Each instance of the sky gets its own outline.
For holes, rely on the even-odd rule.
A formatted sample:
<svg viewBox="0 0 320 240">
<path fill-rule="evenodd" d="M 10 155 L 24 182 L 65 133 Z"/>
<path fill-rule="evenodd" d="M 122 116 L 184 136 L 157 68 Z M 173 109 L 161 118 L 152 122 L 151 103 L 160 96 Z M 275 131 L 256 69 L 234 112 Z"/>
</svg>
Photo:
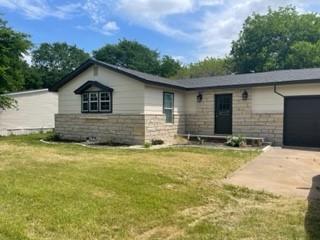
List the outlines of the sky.
<svg viewBox="0 0 320 240">
<path fill-rule="evenodd" d="M 299 12 L 320 12 L 320 0 L 314 0 L 119 0 L 115 1 L 107 0 L 0 0 L 0 13 L 4 19 L 8 21 L 9 26 L 18 31 L 29 34 L 33 43 L 37 46 L 43 42 L 66 42 L 79 47 L 90 53 L 108 43 L 115 43 L 120 39 L 136 40 L 141 43 L 164 54 L 168 54 L 184 63 L 188 63 L 200 60 L 206 57 L 223 57 L 230 52 L 231 42 L 237 39 L 245 19 L 254 12 L 259 13 L 266 13 L 269 7 L 276 9 L 281 6 L 291 5 L 296 7 Z"/>
</svg>

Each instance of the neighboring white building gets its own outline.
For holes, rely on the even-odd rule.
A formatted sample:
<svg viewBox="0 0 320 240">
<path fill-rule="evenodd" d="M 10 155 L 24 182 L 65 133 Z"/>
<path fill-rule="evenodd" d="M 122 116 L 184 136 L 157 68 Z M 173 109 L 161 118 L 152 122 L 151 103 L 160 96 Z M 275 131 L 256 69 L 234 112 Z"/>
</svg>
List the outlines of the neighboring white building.
<svg viewBox="0 0 320 240">
<path fill-rule="evenodd" d="M 42 130 L 46 131 L 54 128 L 54 116 L 58 111 L 58 94 L 48 91 L 48 89 L 39 89 L 41 90 L 36 90 L 20 92 L 5 94 L 13 98 L 17 101 L 17 108 L 5 110 L 0 109 L 0 135 L 21 134 L 25 134 Z"/>
</svg>

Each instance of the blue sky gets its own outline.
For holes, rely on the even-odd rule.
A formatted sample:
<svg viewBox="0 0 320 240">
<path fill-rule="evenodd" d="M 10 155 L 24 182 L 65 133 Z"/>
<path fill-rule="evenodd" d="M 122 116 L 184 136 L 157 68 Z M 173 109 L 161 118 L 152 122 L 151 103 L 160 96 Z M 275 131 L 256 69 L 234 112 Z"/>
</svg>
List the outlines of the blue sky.
<svg viewBox="0 0 320 240">
<path fill-rule="evenodd" d="M 107 0 L 70 0 L 66 1 L 58 0 L 0 0 L 0 12 L 14 29 L 30 34 L 32 40 L 36 45 L 45 42 L 66 42 L 70 44 L 75 44 L 88 52 L 101 47 L 107 43 L 116 43 L 120 38 L 134 39 L 148 46 L 153 49 L 157 49 L 161 54 L 168 54 L 186 63 L 199 60 L 207 56 L 216 57 L 221 57 L 230 52 L 230 44 L 238 35 L 245 18 L 253 12 L 263 13 L 267 11 L 268 7 L 276 8 L 290 4 L 296 6 L 300 12 L 320 12 L 320 0 L 314 0 L 190 0 L 119 0 L 115 1 Z"/>
</svg>

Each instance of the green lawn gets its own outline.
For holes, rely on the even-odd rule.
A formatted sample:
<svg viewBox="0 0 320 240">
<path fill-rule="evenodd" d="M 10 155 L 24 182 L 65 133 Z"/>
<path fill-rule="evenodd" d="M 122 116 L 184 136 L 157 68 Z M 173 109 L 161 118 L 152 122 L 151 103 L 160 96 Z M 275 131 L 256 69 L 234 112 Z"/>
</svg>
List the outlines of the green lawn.
<svg viewBox="0 0 320 240">
<path fill-rule="evenodd" d="M 172 148 L 156 150 L 91 149 L 71 144 L 48 145 L 38 142 L 42 135 L 32 135 L 20 137 L 0 137 L 0 239 L 165 239 L 305 239 L 308 234 L 311 240 L 320 239 L 319 211 L 317 207 L 309 208 L 307 201 L 278 197 L 268 194 L 222 184 L 221 181 L 225 176 L 256 156 L 258 152 L 212 150 L 196 148 Z"/>
</svg>

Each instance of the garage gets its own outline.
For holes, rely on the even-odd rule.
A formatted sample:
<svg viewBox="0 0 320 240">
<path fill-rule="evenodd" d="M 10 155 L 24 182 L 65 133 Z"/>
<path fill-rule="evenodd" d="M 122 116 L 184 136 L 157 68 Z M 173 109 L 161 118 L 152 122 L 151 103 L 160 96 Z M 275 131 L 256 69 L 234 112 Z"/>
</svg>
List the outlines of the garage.
<svg viewBox="0 0 320 240">
<path fill-rule="evenodd" d="M 296 96 L 292 97 L 285 97 L 284 102 L 284 145 L 289 146 L 314 147 L 320 147 L 320 96 Z"/>
</svg>

